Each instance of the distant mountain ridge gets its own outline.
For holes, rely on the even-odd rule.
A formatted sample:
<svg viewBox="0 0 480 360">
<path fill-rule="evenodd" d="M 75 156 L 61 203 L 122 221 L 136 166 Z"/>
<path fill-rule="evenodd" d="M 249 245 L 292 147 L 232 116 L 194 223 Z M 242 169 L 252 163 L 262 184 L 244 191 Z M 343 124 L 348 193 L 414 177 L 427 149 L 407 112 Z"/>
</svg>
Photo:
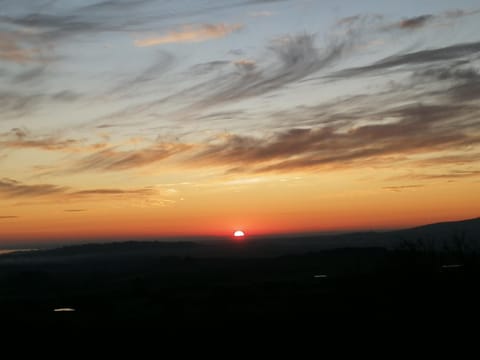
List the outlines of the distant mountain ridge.
<svg viewBox="0 0 480 360">
<path fill-rule="evenodd" d="M 441 222 L 423 225 L 405 230 L 414 230 L 432 228 L 456 227 L 464 228 L 465 227 L 471 228 L 473 227 L 479 230 L 480 226 L 480 217 L 475 218 L 456 221 L 451 221 Z"/>
<path fill-rule="evenodd" d="M 247 240 L 243 243 L 233 242 L 228 239 L 211 241 L 131 241 L 72 245 L 46 250 L 5 254 L 0 256 L 0 260 L 11 259 L 23 259 L 27 261 L 35 259 L 52 258 L 68 260 L 91 258 L 114 258 L 119 260 L 131 257 L 143 257 L 147 258 L 164 257 L 252 257 L 274 256 L 321 251 L 330 249 L 372 247 L 391 249 L 399 248 L 407 244 L 417 244 L 439 250 L 446 249 L 450 246 L 462 244 L 475 249 L 480 249 L 480 217 L 466 220 L 434 223 L 407 229 L 384 232 L 359 232 L 336 235 L 297 235 L 299 236 Z"/>
<path fill-rule="evenodd" d="M 460 241 L 468 242 L 480 244 L 480 218 L 474 218 L 465 220 L 457 221 L 443 222 L 425 225 L 409 229 L 396 231 L 391 234 L 401 238 L 404 240 L 418 240 L 439 242 Z"/>
</svg>

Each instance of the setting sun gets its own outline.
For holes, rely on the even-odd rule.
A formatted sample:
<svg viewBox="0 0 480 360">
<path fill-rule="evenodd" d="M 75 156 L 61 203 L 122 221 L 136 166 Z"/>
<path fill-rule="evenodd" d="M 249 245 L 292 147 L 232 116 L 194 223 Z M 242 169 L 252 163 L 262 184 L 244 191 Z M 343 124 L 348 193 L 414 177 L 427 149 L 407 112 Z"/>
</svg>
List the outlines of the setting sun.
<svg viewBox="0 0 480 360">
<path fill-rule="evenodd" d="M 245 234 L 243 231 L 239 230 L 238 230 L 234 232 L 234 237 L 237 238 L 242 238 L 246 235 Z"/>
</svg>

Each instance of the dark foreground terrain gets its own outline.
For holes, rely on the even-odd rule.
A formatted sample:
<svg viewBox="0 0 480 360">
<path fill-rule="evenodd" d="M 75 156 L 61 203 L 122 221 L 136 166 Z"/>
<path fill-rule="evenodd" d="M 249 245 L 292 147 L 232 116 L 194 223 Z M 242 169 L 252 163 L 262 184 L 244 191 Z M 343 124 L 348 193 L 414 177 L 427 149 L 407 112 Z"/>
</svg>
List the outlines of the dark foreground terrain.
<svg viewBox="0 0 480 360">
<path fill-rule="evenodd" d="M 382 239 L 396 238 L 402 240 L 393 247 L 364 245 L 367 235 L 361 235 L 362 246 L 321 250 L 322 238 L 295 239 L 226 245 L 217 243 L 202 244 L 190 243 L 130 242 L 113 244 L 76 246 L 30 253 L 19 253 L 0 256 L 0 316 L 3 326 L 45 329 L 100 329 L 104 328 L 129 329 L 151 328 L 171 331 L 232 328 L 271 329 L 290 331 L 308 328 L 324 329 L 410 326 L 417 328 L 463 329 L 480 321 L 480 254 L 476 247 L 478 220 L 473 220 L 464 228 L 440 227 L 411 230 L 400 235 L 391 233 L 381 235 Z M 436 242 L 434 234 L 451 237 L 451 242 Z M 74 308 L 75 312 L 53 312 L 59 308 Z M 373 241 L 380 244 L 377 233 Z M 287 247 L 288 241 L 296 246 Z"/>
</svg>

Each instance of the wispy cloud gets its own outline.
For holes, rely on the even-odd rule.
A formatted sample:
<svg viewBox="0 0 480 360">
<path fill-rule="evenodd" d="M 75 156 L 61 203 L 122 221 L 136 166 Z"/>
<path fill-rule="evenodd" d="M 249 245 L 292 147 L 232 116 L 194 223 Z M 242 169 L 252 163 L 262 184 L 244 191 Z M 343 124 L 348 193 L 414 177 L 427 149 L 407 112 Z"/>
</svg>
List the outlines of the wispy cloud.
<svg viewBox="0 0 480 360">
<path fill-rule="evenodd" d="M 26 6 L 19 4 L 17 8 L 10 6 L 14 11 L 5 11 L 0 14 L 0 61 L 3 61 L 25 65 L 34 65 L 38 63 L 46 64 L 59 59 L 56 54 L 57 47 L 73 37 L 110 32 L 125 33 L 148 30 L 155 17 L 143 11 L 143 7 L 152 4 L 151 0 L 139 0 L 127 2 L 121 1 L 117 2 L 109 1 L 101 1 L 82 7 L 66 4 L 60 10 L 55 1 L 40 2 Z M 168 11 L 157 16 L 161 18 L 168 19 Z M 123 12 L 129 10 L 129 17 L 119 16 Z M 28 78 L 28 69 L 24 78 Z"/>
<path fill-rule="evenodd" d="M 269 11 L 258 11 L 254 12 L 251 12 L 249 15 L 252 17 L 269 17 L 273 15 L 273 12 Z"/>
<path fill-rule="evenodd" d="M 76 92 L 69 90 L 64 90 L 51 94 L 50 96 L 52 100 L 62 102 L 72 102 L 77 100 L 82 97 L 82 95 Z"/>
<path fill-rule="evenodd" d="M 16 128 L 12 128 L 11 131 L 0 135 L 0 148 L 37 148 L 45 150 L 62 150 L 71 147 L 79 143 L 75 140 L 71 139 L 63 140 L 59 140 L 55 138 L 51 137 L 39 139 L 31 139 L 29 133 L 26 129 Z"/>
<path fill-rule="evenodd" d="M 200 7 L 190 6 L 194 4 L 189 4 L 189 6 L 183 7 L 178 6 L 176 2 L 162 4 L 162 11 L 155 7 L 156 16 L 155 20 L 166 20 L 188 18 L 207 14 L 211 15 L 218 11 L 224 11 L 229 9 L 233 9 L 241 7 L 255 6 L 261 4 L 290 1 L 288 0 L 234 0 L 226 2 L 222 0 L 220 1 L 213 1 L 206 3 L 202 3 Z M 141 9 L 157 2 L 156 0 L 113 1 L 107 0 L 83 7 L 79 9 L 79 13 L 89 15 L 101 13 L 102 14 L 118 14 L 123 15 L 127 10 L 135 14 L 137 10 Z M 139 17 L 144 21 L 149 20 L 149 16 Z"/>
<path fill-rule="evenodd" d="M 6 16 L 0 17 L 0 21 L 7 24 L 32 30 L 28 33 L 32 40 L 37 42 L 40 45 L 64 38 L 74 35 L 99 32 L 120 30 L 124 29 L 129 30 L 128 24 L 122 20 L 118 21 L 118 19 L 113 20 L 101 21 L 90 14 L 88 15 L 82 14 L 73 10 L 66 14 L 55 13 L 32 13 L 21 16 Z"/>
<path fill-rule="evenodd" d="M 295 36 L 288 36 L 272 41 L 267 48 L 274 56 L 275 62 L 260 67 L 252 60 L 239 60 L 235 62 L 237 71 L 211 79 L 195 88 L 195 93 L 203 92 L 203 97 L 195 106 L 207 107 L 246 98 L 263 95 L 279 89 L 289 84 L 294 83 L 326 67 L 339 58 L 348 47 L 345 42 L 332 43 L 320 52 L 315 45 L 314 36 L 309 34 L 303 34 Z"/>
<path fill-rule="evenodd" d="M 123 189 L 117 188 L 97 188 L 81 190 L 77 190 L 70 187 L 50 184 L 28 184 L 12 179 L 4 178 L 0 180 L 0 198 L 8 199 L 23 198 L 29 198 L 33 199 L 38 198 L 42 199 L 47 198 L 53 201 L 63 200 L 74 201 L 94 199 L 101 197 L 117 198 L 119 199 L 131 196 L 142 197 L 148 197 L 156 194 L 157 190 L 153 187 L 133 188 L 127 188 Z M 85 209 L 68 209 L 64 211 L 72 212 L 85 211 Z"/>
<path fill-rule="evenodd" d="M 39 94 L 28 94 L 20 93 L 16 91 L 4 91 L 0 90 L 0 113 L 4 119 L 14 118 L 17 117 L 22 116 L 32 111 L 40 102 L 43 97 Z"/>
<path fill-rule="evenodd" d="M 6 61 L 23 64 L 24 63 L 34 62 L 41 59 L 40 55 L 39 50 L 22 42 L 22 38 L 17 34 L 10 32 L 4 32 L 0 31 L 0 61 Z"/>
<path fill-rule="evenodd" d="M 69 193 L 74 196 L 81 196 L 104 195 L 148 195 L 153 193 L 153 188 L 143 188 L 139 189 L 98 189 L 82 190 Z"/>
<path fill-rule="evenodd" d="M 29 83 L 36 80 L 40 78 L 45 74 L 46 69 L 47 68 L 43 65 L 39 66 L 35 66 L 28 69 L 17 74 L 13 77 L 12 82 L 16 84 L 22 84 Z"/>
<path fill-rule="evenodd" d="M 225 37 L 231 33 L 240 30 L 244 26 L 240 24 L 204 24 L 202 25 L 185 25 L 179 30 L 173 30 L 164 35 L 146 38 L 141 40 L 137 40 L 133 43 L 138 47 L 146 47 L 172 43 L 183 43 L 207 41 L 213 39 Z"/>
<path fill-rule="evenodd" d="M 189 79 L 190 85 L 160 98 L 130 105 L 123 109 L 112 113 L 97 120 L 103 121 L 107 120 L 110 124 L 113 118 L 116 121 L 141 114 L 154 112 L 156 108 L 166 103 L 175 104 L 188 104 L 180 109 L 178 117 L 190 113 L 195 113 L 204 109 L 222 105 L 249 98 L 261 96 L 274 92 L 304 79 L 333 65 L 345 55 L 354 49 L 357 43 L 357 33 L 352 25 L 346 36 L 338 37 L 334 36 L 329 38 L 326 44 L 320 49 L 315 43 L 315 35 L 306 33 L 278 37 L 266 43 L 266 54 L 260 59 L 240 59 L 231 61 L 219 60 L 199 64 L 191 68 L 194 74 L 206 76 L 202 79 Z M 192 72 L 188 72 L 190 78 Z"/>
<path fill-rule="evenodd" d="M 480 12 L 479 10 L 472 10 L 454 9 L 442 13 L 434 14 L 425 14 L 403 19 L 399 21 L 390 24 L 384 27 L 384 29 L 389 30 L 397 30 L 410 31 L 419 30 L 432 24 L 439 24 L 448 20 L 455 20 L 464 17 L 477 14 Z"/>
<path fill-rule="evenodd" d="M 405 19 L 401 21 L 394 25 L 394 26 L 399 28 L 402 29 L 416 29 L 424 26 L 430 21 L 434 19 L 434 16 L 430 14 L 425 14 L 427 15 L 423 15 Z"/>
<path fill-rule="evenodd" d="M 465 106 L 443 105 L 413 105 L 386 110 L 376 114 L 380 118 L 395 118 L 395 122 L 362 125 L 346 130 L 343 125 L 332 125 L 314 128 L 295 128 L 282 132 L 278 132 L 266 137 L 254 137 L 234 135 L 224 137 L 223 141 L 212 144 L 191 159 L 198 164 L 218 165 L 230 167 L 230 171 L 254 172 L 291 171 L 323 167 L 345 167 L 358 166 L 363 162 L 381 160 L 386 156 L 401 155 L 435 154 L 444 150 L 459 148 L 480 143 L 480 134 L 472 130 L 474 125 L 466 123 L 462 126 L 458 121 L 463 116 L 467 116 L 472 109 Z M 453 122 L 457 124 L 455 129 L 448 125 Z"/>
<path fill-rule="evenodd" d="M 480 13 L 480 9 L 465 10 L 463 9 L 454 9 L 452 10 L 447 11 L 443 14 L 448 18 L 456 18 L 473 15 L 478 14 Z"/>
<path fill-rule="evenodd" d="M 13 179 L 5 178 L 0 179 L 0 196 L 6 198 L 31 197 L 35 197 L 58 194 L 63 194 L 67 191 L 66 187 L 59 186 L 48 184 L 43 184 L 27 185 Z"/>
<path fill-rule="evenodd" d="M 88 13 L 86 14 L 94 13 L 100 13 L 104 12 L 110 14 L 113 12 L 118 12 L 129 11 L 137 9 L 142 6 L 147 5 L 153 2 L 155 0 L 130 0 L 126 1 L 118 0 L 107 0 L 103 1 L 100 1 L 80 8 L 79 11 L 81 13 Z"/>
<path fill-rule="evenodd" d="M 26 128 L 13 128 L 8 132 L 0 134 L 0 148 L 9 149 L 39 149 L 47 151 L 81 152 L 98 150 L 107 146 L 106 143 L 87 144 L 83 141 L 72 139 L 63 139 L 58 136 L 34 136 Z"/>
<path fill-rule="evenodd" d="M 407 185 L 391 186 L 383 187 L 383 189 L 394 192 L 403 192 L 401 191 L 416 189 L 424 187 L 424 185 L 414 184 L 416 185 Z"/>
<path fill-rule="evenodd" d="M 459 166 L 472 164 L 476 162 L 480 163 L 480 152 L 476 152 L 471 150 L 466 153 L 450 155 L 450 154 L 431 157 L 427 159 L 418 160 L 415 164 L 424 167 L 428 167 L 432 166 L 433 167 L 441 165 L 454 165 Z"/>
<path fill-rule="evenodd" d="M 62 103 L 63 102 L 71 102 L 78 99 L 82 96 L 72 91 L 66 90 L 49 94 L 25 91 L 21 92 L 13 89 L 0 89 L 0 114 L 2 117 L 0 121 L 24 116 L 37 110 L 42 103 L 49 100 Z"/>
<path fill-rule="evenodd" d="M 480 77 L 479 72 L 475 69 L 471 67 L 462 67 L 451 65 L 452 66 L 431 67 L 417 71 L 413 75 L 414 77 L 418 77 L 424 80 L 431 80 L 442 81 L 446 80 L 463 81 L 469 81 L 474 80 Z"/>
<path fill-rule="evenodd" d="M 230 64 L 230 61 L 224 60 L 213 60 L 215 61 L 211 61 L 204 63 L 196 64 L 190 69 L 189 74 L 196 76 L 205 75 L 209 74 L 215 71 L 222 69 L 226 66 Z"/>
<path fill-rule="evenodd" d="M 153 63 L 139 73 L 119 82 L 114 88 L 109 90 L 109 95 L 119 93 L 121 94 L 131 92 L 133 88 L 137 93 L 139 88 L 159 79 L 172 68 L 175 62 L 175 57 L 171 53 L 164 51 L 159 51 Z"/>
<path fill-rule="evenodd" d="M 434 49 L 417 51 L 385 58 L 373 64 L 366 66 L 347 69 L 337 72 L 331 75 L 333 77 L 339 77 L 348 78 L 352 76 L 374 74 L 379 71 L 406 65 L 426 64 L 464 58 L 466 56 L 472 55 L 480 53 L 480 42 L 474 42 L 472 43 L 463 43 Z"/>
<path fill-rule="evenodd" d="M 480 177 L 480 170 L 458 170 L 452 169 L 454 170 L 444 171 L 440 173 L 439 172 L 421 173 L 416 173 L 402 176 L 402 178 L 414 179 L 419 180 L 452 180 L 456 179 L 476 177 Z"/>
<path fill-rule="evenodd" d="M 241 60 L 236 60 L 233 62 L 237 68 L 242 69 L 240 70 L 250 71 L 254 70 L 256 66 L 256 62 L 254 60 L 246 59 L 239 59 Z"/>
<path fill-rule="evenodd" d="M 0 216 L 0 220 L 4 220 L 13 219 L 19 218 L 19 216 L 13 215 L 2 215 L 4 216 Z"/>
<path fill-rule="evenodd" d="M 407 159 L 419 155 L 430 158 L 441 157 L 442 151 L 461 150 L 478 145 L 480 140 L 477 120 L 480 109 L 472 102 L 480 88 L 480 77 L 477 70 L 465 63 L 465 59 L 480 52 L 480 43 L 463 43 L 435 49 L 417 51 L 389 57 L 367 66 L 334 73 L 336 77 L 348 80 L 353 76 L 363 74 L 375 74 L 381 70 L 398 68 L 410 75 L 404 89 L 398 86 L 380 93 L 353 95 L 329 104 L 292 109 L 283 115 L 275 113 L 269 114 L 278 129 L 281 120 L 284 129 L 269 133 L 266 128 L 258 131 L 256 136 L 232 134 L 217 137 L 206 145 L 200 145 L 184 151 L 198 151 L 188 160 L 190 166 L 220 166 L 228 168 L 230 172 L 281 172 L 325 168 L 358 166 L 383 162 L 386 157 L 403 157 Z M 328 66 L 352 46 L 352 40 L 334 43 L 321 51 L 314 46 L 313 36 L 304 34 L 297 37 L 286 37 L 273 43 L 270 49 L 276 56 L 275 65 L 265 68 L 256 62 L 237 61 L 235 72 L 216 76 L 194 88 L 195 93 L 204 95 L 195 105 L 207 108 L 232 101 L 265 94 L 302 79 Z M 211 117 L 199 115 L 196 120 L 215 119 L 214 112 Z M 448 86 L 440 91 L 436 88 L 444 80 Z M 142 162 L 128 161 L 129 166 L 142 166 Z M 413 91 L 417 85 L 422 87 L 420 95 Z M 476 159 L 464 157 L 465 161 L 471 163 Z M 96 169 L 95 161 L 89 166 Z M 218 112 L 220 119 L 225 112 Z M 219 67 L 228 65 L 222 62 Z"/>
<path fill-rule="evenodd" d="M 412 76 L 413 83 L 418 82 L 423 82 L 428 81 L 442 85 L 446 84 L 448 86 L 442 90 L 444 95 L 449 97 L 450 101 L 463 102 L 473 101 L 478 99 L 480 92 L 480 72 L 467 62 L 466 67 L 463 63 L 457 64 L 432 67 L 414 72 Z"/>
<path fill-rule="evenodd" d="M 112 171 L 127 170 L 133 168 L 149 165 L 179 154 L 191 149 L 193 145 L 178 143 L 158 143 L 148 147 L 136 150 L 119 150 L 115 148 L 110 148 L 102 150 L 83 158 L 73 165 L 71 171 L 96 171 L 100 170 L 107 171 Z"/>
<path fill-rule="evenodd" d="M 25 148 L 69 152 L 88 152 L 69 157 L 69 171 L 122 171 L 153 164 L 177 156 L 180 163 L 186 158 L 190 166 L 220 165 L 234 170 L 251 172 L 274 171 L 291 171 L 374 161 L 389 155 L 432 154 L 442 150 L 477 144 L 478 136 L 473 118 L 480 112 L 473 104 L 480 90 L 478 71 L 474 66 L 449 67 L 452 62 L 468 61 L 480 54 L 480 42 L 464 43 L 420 50 L 417 46 L 360 67 L 348 68 L 326 76 L 350 52 L 357 51 L 363 40 L 359 35 L 364 27 L 373 32 L 385 34 L 387 20 L 381 14 L 341 19 L 334 30 L 342 29 L 323 43 L 308 33 L 286 35 L 266 42 L 266 51 L 255 56 L 244 53 L 233 58 L 225 53 L 217 58 L 192 66 L 184 78 L 172 87 L 171 93 L 151 93 L 143 100 L 126 102 L 127 111 L 117 112 L 98 128 L 115 127 L 116 117 L 136 126 L 137 116 L 156 112 L 164 103 L 178 105 L 196 120 L 207 123 L 211 121 L 228 121 L 245 113 L 244 109 L 223 109 L 241 100 L 261 97 L 282 89 L 287 93 L 292 85 L 300 85 L 313 74 L 321 76 L 319 89 L 328 93 L 328 81 L 349 81 L 358 76 L 377 75 L 385 71 L 404 71 L 413 86 L 423 85 L 422 98 L 412 99 L 395 90 L 390 98 L 359 94 L 365 99 L 361 107 L 353 96 L 347 98 L 349 103 L 336 101 L 335 108 L 322 103 L 317 106 L 292 108 L 281 116 L 277 113 L 264 114 L 273 120 L 274 125 L 255 124 L 258 129 L 255 136 L 234 134 L 211 141 L 198 135 L 198 144 L 159 142 L 146 146 L 115 146 L 105 143 L 91 144 L 82 139 L 62 138 L 56 135 L 34 136 L 18 128 L 0 138 L 0 147 L 11 149 Z M 266 2 L 241 0 L 223 4 L 215 0 L 200 8 L 186 9 L 170 4 L 152 15 L 136 7 L 154 5 L 155 1 L 139 0 L 132 2 L 107 0 L 55 14 L 43 10 L 20 16 L 0 17 L 0 21 L 16 30 L 0 37 L 0 57 L 6 61 L 30 64 L 31 68 L 16 74 L 12 81 L 19 86 L 25 86 L 35 79 L 43 76 L 50 65 L 37 64 L 43 51 L 56 42 L 74 35 L 110 32 L 150 33 L 152 23 L 163 19 L 184 17 L 179 23 L 191 21 L 186 17 L 209 11 Z M 137 47 L 146 47 L 174 43 L 198 42 L 222 38 L 242 28 L 241 24 L 188 25 L 134 42 Z M 49 94 L 4 89 L 0 94 L 0 115 L 4 118 L 23 115 L 46 99 L 68 103 L 82 96 L 70 90 L 55 91 Z M 150 85 L 174 65 L 176 58 L 171 53 L 159 52 L 154 60 L 135 74 L 124 76 L 109 89 L 116 94 Z M 461 17 L 471 13 L 459 9 L 448 14 L 422 15 L 388 23 L 395 34 L 405 36 L 440 19 Z M 97 194 L 119 195 L 116 189 L 97 189 Z M 132 12 L 131 19 L 105 15 L 122 13 L 127 10 Z M 269 131 L 268 126 L 277 127 L 276 132 Z M 21 27 L 27 35 L 18 36 Z M 431 83 L 444 86 L 437 90 Z M 255 14 L 253 8 L 243 14 Z M 265 17 L 269 12 L 256 12 Z M 77 192 L 75 196 L 88 196 Z M 344 86 L 347 91 L 354 87 Z"/>
</svg>

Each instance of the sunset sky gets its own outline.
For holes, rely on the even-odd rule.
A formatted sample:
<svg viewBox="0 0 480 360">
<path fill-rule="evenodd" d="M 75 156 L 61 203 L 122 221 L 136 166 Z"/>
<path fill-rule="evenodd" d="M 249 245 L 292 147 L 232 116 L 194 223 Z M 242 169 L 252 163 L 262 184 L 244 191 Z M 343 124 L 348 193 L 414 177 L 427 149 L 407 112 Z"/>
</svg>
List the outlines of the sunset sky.
<svg viewBox="0 0 480 360">
<path fill-rule="evenodd" d="M 398 228 L 433 222 L 480 217 L 480 1 L 410 0 L 397 1 L 371 0 L 188 0 L 95 0 L 0 0 L 0 243 L 101 238 L 152 238 L 166 236 L 227 235 L 239 228 L 252 235 L 276 233 Z"/>
</svg>

